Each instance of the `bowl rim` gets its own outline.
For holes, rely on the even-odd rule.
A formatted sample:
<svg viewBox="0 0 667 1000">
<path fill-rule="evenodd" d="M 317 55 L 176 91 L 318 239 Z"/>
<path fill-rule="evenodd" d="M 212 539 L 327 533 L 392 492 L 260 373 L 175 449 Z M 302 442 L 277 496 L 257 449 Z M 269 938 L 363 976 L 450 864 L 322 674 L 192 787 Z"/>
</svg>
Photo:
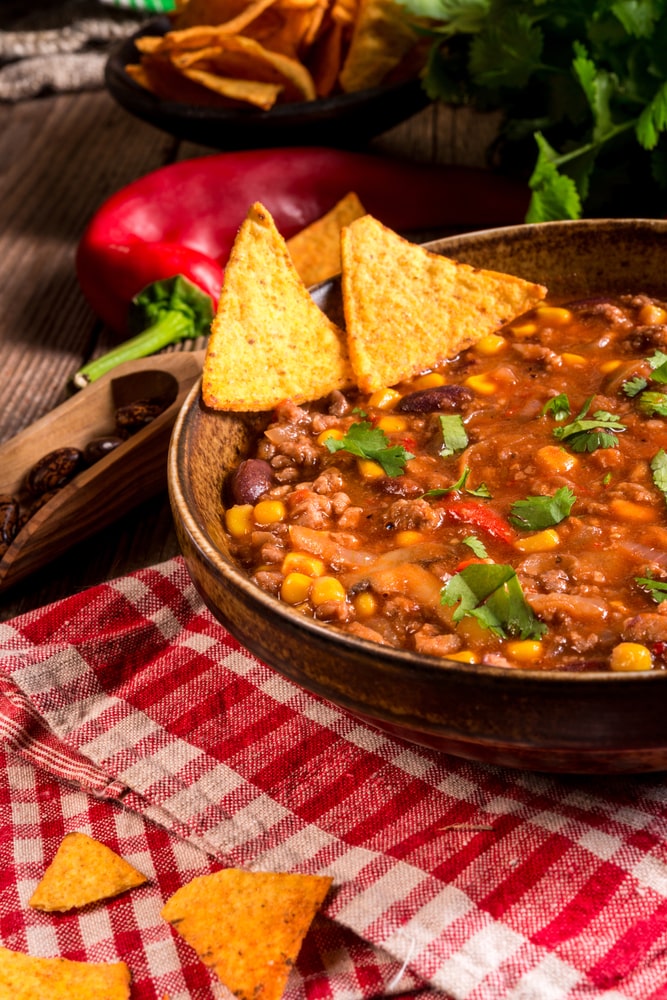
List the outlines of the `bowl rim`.
<svg viewBox="0 0 667 1000">
<path fill-rule="evenodd" d="M 187 466 L 183 450 L 188 423 L 195 408 L 213 416 L 215 412 L 201 407 L 201 378 L 189 392 L 177 416 L 172 433 L 168 457 L 168 482 L 172 507 L 177 508 L 184 527 L 211 568 L 221 572 L 230 583 L 241 590 L 249 601 L 271 616 L 277 616 L 292 630 L 310 635 L 319 643 L 330 637 L 343 648 L 380 657 L 384 668 L 403 674 L 407 667 L 425 677 L 447 674 L 482 676 L 490 680 L 502 678 L 504 684 L 576 685 L 589 687 L 598 684 L 646 684 L 667 683 L 667 671 L 538 670 L 530 668 L 513 669 L 480 663 L 471 664 L 382 645 L 337 630 L 300 615 L 254 584 L 241 568 L 221 554 L 188 503 L 185 473 Z M 494 236 L 500 239 L 509 238 L 521 232 L 557 228 L 585 228 L 591 231 L 612 226 L 619 229 L 642 228 L 667 235 L 667 220 L 659 219 L 604 219 L 558 220 L 485 229 L 429 241 L 420 244 L 428 249 L 454 243 L 460 239 Z M 324 282 L 310 289 L 311 294 L 328 286 L 332 282 Z"/>
</svg>

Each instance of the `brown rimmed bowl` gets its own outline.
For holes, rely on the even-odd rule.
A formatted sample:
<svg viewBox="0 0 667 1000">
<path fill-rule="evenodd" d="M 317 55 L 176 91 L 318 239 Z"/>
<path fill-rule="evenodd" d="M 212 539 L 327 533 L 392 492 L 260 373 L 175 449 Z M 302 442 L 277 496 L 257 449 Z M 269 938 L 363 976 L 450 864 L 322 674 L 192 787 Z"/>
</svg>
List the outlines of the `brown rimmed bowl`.
<svg viewBox="0 0 667 1000">
<path fill-rule="evenodd" d="M 221 487 L 227 475 L 250 451 L 267 422 L 266 414 L 235 414 L 206 411 L 197 385 L 190 393 L 175 425 L 169 456 L 169 488 L 177 532 L 188 570 L 209 609 L 241 643 L 282 675 L 396 737 L 469 759 L 530 770 L 581 773 L 649 772 L 667 769 L 667 672 L 621 673 L 515 670 L 467 664 L 395 650 L 337 632 L 305 617 L 255 587 L 231 558 L 221 524 Z M 643 292 L 667 299 L 667 220 L 586 220 L 518 226 L 457 236 L 427 244 L 428 248 L 477 266 L 505 271 L 548 285 L 550 294 L 577 298 L 593 294 Z M 312 291 L 321 308 L 340 318 L 339 284 L 330 282 Z"/>
</svg>

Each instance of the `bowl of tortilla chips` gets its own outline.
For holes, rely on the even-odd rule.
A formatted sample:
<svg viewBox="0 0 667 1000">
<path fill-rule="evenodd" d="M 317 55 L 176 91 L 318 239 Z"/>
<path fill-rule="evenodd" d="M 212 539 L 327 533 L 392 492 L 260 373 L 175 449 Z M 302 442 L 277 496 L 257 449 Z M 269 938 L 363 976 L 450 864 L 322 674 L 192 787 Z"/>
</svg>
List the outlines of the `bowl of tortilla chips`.
<svg viewBox="0 0 667 1000">
<path fill-rule="evenodd" d="M 536 293 L 585 299 L 596 293 L 640 288 L 664 296 L 665 221 L 593 220 L 522 225 L 460 235 L 422 245 L 410 243 L 366 214 L 342 226 L 342 276 L 307 289 L 290 259 L 289 250 L 263 206 L 254 205 L 241 228 L 227 267 L 220 305 L 212 327 L 201 386 L 194 387 L 176 423 L 169 456 L 169 488 L 178 537 L 191 578 L 210 610 L 244 645 L 282 675 L 388 733 L 456 756 L 499 765 L 552 772 L 601 773 L 653 771 L 667 767 L 667 742 L 664 729 L 664 672 L 624 673 L 510 669 L 497 665 L 459 662 L 384 645 L 323 624 L 258 587 L 234 559 L 225 525 L 225 487 L 240 461 L 253 454 L 276 406 L 286 399 L 299 403 L 325 398 L 352 383 L 370 390 L 399 383 L 407 371 L 422 372 L 432 367 L 434 350 L 453 358 L 487 329 L 488 318 L 522 314 Z M 506 280 L 501 301 L 493 287 L 499 271 Z"/>
<path fill-rule="evenodd" d="M 430 103 L 418 79 L 425 57 L 423 39 L 394 0 L 189 0 L 171 15 L 149 21 L 112 53 L 106 67 L 106 84 L 113 97 L 130 113 L 177 137 L 221 149 L 257 148 L 303 144 L 355 147 L 404 120 Z"/>
</svg>

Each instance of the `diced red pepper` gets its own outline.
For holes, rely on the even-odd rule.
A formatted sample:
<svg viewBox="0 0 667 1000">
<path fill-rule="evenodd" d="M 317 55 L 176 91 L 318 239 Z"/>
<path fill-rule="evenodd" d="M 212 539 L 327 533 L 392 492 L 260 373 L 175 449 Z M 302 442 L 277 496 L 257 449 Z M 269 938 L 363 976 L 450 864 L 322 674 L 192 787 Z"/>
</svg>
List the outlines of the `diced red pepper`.
<svg viewBox="0 0 667 1000">
<path fill-rule="evenodd" d="M 438 502 L 439 506 L 444 509 L 446 516 L 452 520 L 469 524 L 484 532 L 492 538 L 511 544 L 517 536 L 509 522 L 487 505 L 476 501 L 459 500 L 447 498 Z"/>
</svg>

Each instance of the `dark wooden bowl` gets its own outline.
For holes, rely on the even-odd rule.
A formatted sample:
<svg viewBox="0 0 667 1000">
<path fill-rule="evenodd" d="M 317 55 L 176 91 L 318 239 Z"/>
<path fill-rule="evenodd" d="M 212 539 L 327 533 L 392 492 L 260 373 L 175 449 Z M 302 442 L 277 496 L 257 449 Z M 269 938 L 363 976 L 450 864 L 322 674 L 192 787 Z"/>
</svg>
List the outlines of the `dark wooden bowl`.
<svg viewBox="0 0 667 1000">
<path fill-rule="evenodd" d="M 175 425 L 169 457 L 169 487 L 177 531 L 189 572 L 209 609 L 247 648 L 286 677 L 390 733 L 416 743 L 478 761 L 542 771 L 618 773 L 663 770 L 667 765 L 667 672 L 575 674 L 506 669 L 460 663 L 394 650 L 333 631 L 304 617 L 254 586 L 230 558 L 221 523 L 221 485 L 231 468 L 248 453 L 267 419 L 265 415 L 216 413 L 203 408 L 198 387 L 193 388 Z M 429 243 L 429 248 L 475 265 L 502 270 L 545 283 L 552 294 L 575 298 L 606 292 L 646 292 L 667 298 L 667 222 L 646 220 L 599 220 L 520 226 L 469 234 Z M 323 308 L 333 312 L 340 309 L 338 285 L 334 281 L 312 291 Z"/>
</svg>

